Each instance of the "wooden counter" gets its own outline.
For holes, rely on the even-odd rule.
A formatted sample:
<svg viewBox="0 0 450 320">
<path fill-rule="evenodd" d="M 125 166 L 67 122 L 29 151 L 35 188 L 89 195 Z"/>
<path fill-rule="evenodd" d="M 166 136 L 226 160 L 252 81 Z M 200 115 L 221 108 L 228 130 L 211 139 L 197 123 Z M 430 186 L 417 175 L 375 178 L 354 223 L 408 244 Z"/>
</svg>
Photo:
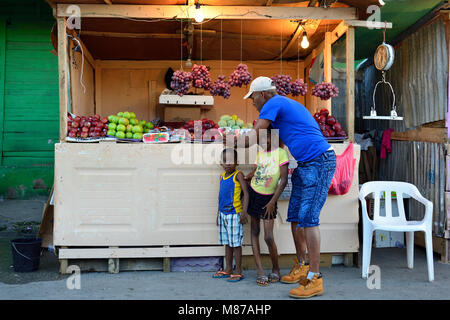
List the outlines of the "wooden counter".
<svg viewBox="0 0 450 320">
<path fill-rule="evenodd" d="M 60 258 L 127 258 L 193 256 L 223 256 L 223 247 L 218 245 L 218 230 L 216 224 L 217 200 L 221 167 L 216 163 L 202 164 L 202 159 L 222 150 L 222 144 L 163 144 L 153 145 L 138 143 L 60 143 L 55 145 L 54 246 L 69 248 L 60 250 Z M 321 252 L 334 253 L 358 252 L 358 168 L 360 147 L 355 145 L 354 151 L 357 162 L 352 186 L 348 194 L 341 196 L 329 196 L 320 217 L 321 243 Z M 286 221 L 288 200 L 279 201 L 279 214 L 275 223 L 274 235 L 277 242 L 279 254 L 291 254 L 295 252 L 290 226 Z M 243 255 L 251 254 L 249 227 L 248 223 L 245 228 Z M 349 144 L 333 144 L 337 154 L 341 154 Z M 179 155 L 183 153 L 194 162 L 186 165 L 181 163 Z M 261 231 L 261 253 L 268 253 Z M 249 164 L 238 167 L 246 173 L 250 170 Z M 76 249 L 70 247 L 90 247 L 87 249 Z"/>
</svg>

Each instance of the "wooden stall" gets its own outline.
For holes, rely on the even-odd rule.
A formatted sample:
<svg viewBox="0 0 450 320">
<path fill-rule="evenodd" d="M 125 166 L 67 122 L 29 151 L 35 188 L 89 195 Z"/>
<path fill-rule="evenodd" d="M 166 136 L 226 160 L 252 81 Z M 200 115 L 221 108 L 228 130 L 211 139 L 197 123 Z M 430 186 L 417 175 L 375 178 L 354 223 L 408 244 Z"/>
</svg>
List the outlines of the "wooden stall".
<svg viewBox="0 0 450 320">
<path fill-rule="evenodd" d="M 347 59 L 346 120 L 348 139 L 342 143 L 332 143 L 337 154 L 341 154 L 354 138 L 354 26 L 367 26 L 354 7 L 342 1 L 328 8 L 317 7 L 306 1 L 303 5 L 269 6 L 256 1 L 253 6 L 233 6 L 230 1 L 213 1 L 203 7 L 205 19 L 214 26 L 197 24 L 191 33 L 184 34 L 182 23 L 195 15 L 195 5 L 162 5 L 156 1 L 145 1 L 146 5 L 93 4 L 89 0 L 71 3 L 48 0 L 57 21 L 57 42 L 60 94 L 60 142 L 55 147 L 54 243 L 64 272 L 69 259 L 106 259 L 153 258 L 208 256 L 222 256 L 225 250 L 219 245 L 215 221 L 220 167 L 215 163 L 176 164 L 171 156 L 181 148 L 198 155 L 221 149 L 222 144 L 158 144 L 102 142 L 96 143 L 66 143 L 67 113 L 108 115 L 127 110 L 135 112 L 137 117 L 148 120 L 158 117 L 167 121 L 207 118 L 217 121 L 222 114 L 236 114 L 247 123 L 257 119 L 258 113 L 250 101 L 242 99 L 249 88 L 233 87 L 230 99 L 215 96 L 213 106 L 161 105 L 158 99 L 165 87 L 164 76 L 169 67 L 175 70 L 186 67 L 189 50 L 182 51 L 185 44 L 193 50 L 192 63 L 207 64 L 214 80 L 220 74 L 230 74 L 240 62 L 246 63 L 253 77 L 288 73 L 293 79 L 305 78 L 312 61 L 319 53 L 324 52 L 325 81 L 331 81 L 331 45 L 346 34 Z M 321 215 L 321 251 L 325 254 L 345 254 L 348 262 L 359 249 L 358 230 L 358 177 L 355 173 L 350 192 L 342 196 L 329 196 Z M 286 221 L 288 200 L 279 200 L 279 212 L 274 231 L 281 256 L 295 253 L 289 225 Z M 313 113 L 322 108 L 331 109 L 331 101 L 322 101 L 310 95 L 296 98 Z M 311 46 L 300 55 L 297 42 L 303 29 L 309 32 Z M 251 255 L 249 228 L 247 224 L 244 239 L 243 255 Z M 81 16 L 81 30 L 68 28 L 77 16 Z M 360 148 L 355 144 L 356 173 L 358 169 Z M 385 27 L 384 23 L 371 23 L 376 27 Z M 250 167 L 243 165 L 241 169 L 247 173 Z M 261 253 L 268 253 L 264 244 Z M 73 48 L 81 43 L 82 50 Z"/>
</svg>

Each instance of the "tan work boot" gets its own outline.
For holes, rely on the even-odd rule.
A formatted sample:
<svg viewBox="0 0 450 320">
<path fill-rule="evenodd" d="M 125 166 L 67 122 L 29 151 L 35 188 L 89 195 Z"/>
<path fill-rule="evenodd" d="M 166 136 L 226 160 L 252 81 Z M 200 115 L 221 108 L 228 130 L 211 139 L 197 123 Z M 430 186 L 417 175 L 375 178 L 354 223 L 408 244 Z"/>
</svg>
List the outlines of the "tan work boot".
<svg viewBox="0 0 450 320">
<path fill-rule="evenodd" d="M 291 297 L 296 298 L 309 298 L 315 296 L 319 296 L 323 294 L 323 282 L 322 275 L 320 274 L 318 275 L 314 275 L 314 277 L 310 280 L 306 280 L 306 282 L 304 285 L 300 284 L 300 286 L 296 288 L 292 289 L 291 289 L 289 293 Z"/>
<path fill-rule="evenodd" d="M 305 265 L 305 264 L 304 260 L 300 266 L 299 263 L 297 259 L 294 259 L 295 263 L 289 274 L 290 275 L 286 275 L 281 278 L 281 282 L 290 284 L 294 283 L 298 283 L 300 280 L 304 281 L 306 278 L 309 271 L 309 265 Z"/>
</svg>

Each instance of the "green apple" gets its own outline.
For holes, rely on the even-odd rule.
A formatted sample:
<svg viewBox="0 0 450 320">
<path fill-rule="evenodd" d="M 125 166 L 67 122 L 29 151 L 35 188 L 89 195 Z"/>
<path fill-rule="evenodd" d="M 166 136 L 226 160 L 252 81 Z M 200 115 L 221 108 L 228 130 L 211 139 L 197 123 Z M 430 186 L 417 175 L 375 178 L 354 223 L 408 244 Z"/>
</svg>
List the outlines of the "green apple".
<svg viewBox="0 0 450 320">
<path fill-rule="evenodd" d="M 113 121 L 115 116 L 113 115 L 109 115 L 108 118 L 108 122 L 112 123 L 115 121 Z"/>
<path fill-rule="evenodd" d="M 107 133 L 108 136 L 115 136 L 116 135 L 116 131 L 114 130 L 109 130 Z"/>
<path fill-rule="evenodd" d="M 108 124 L 108 130 L 111 130 L 115 131 L 117 126 L 116 123 L 112 122 Z"/>
<path fill-rule="evenodd" d="M 143 127 L 140 125 L 135 125 L 137 126 L 133 126 L 132 131 L 134 133 L 142 133 L 143 131 Z"/>
<path fill-rule="evenodd" d="M 129 112 L 127 111 L 123 113 L 123 117 L 125 118 L 130 119 L 131 116 Z"/>
<path fill-rule="evenodd" d="M 137 119 L 133 118 L 130 119 L 130 124 L 132 125 L 136 125 L 140 123 L 139 122 Z"/>
<path fill-rule="evenodd" d="M 128 139 L 132 139 L 133 137 L 133 133 L 131 132 L 126 132 L 126 138 Z"/>
<path fill-rule="evenodd" d="M 118 123 L 123 125 L 125 126 L 129 125 L 129 120 L 127 118 L 121 117 L 123 118 L 120 118 Z"/>
<path fill-rule="evenodd" d="M 148 129 L 153 129 L 154 127 L 153 123 L 149 122 L 146 122 L 145 127 Z"/>
<path fill-rule="evenodd" d="M 117 131 L 116 133 L 116 137 L 120 139 L 124 139 L 125 137 L 125 133 L 122 131 Z"/>
<path fill-rule="evenodd" d="M 130 112 L 130 118 L 133 118 L 131 119 L 136 118 L 136 114 L 134 112 Z"/>
<path fill-rule="evenodd" d="M 142 138 L 142 133 L 134 133 L 133 135 L 133 139 L 137 139 L 141 140 Z"/>
<path fill-rule="evenodd" d="M 123 112 L 118 112 L 117 115 L 117 117 L 122 118 L 123 116 Z"/>
<path fill-rule="evenodd" d="M 143 127 L 145 127 L 146 123 L 146 121 L 145 120 L 141 120 L 140 122 L 139 120 L 139 124 Z"/>
<path fill-rule="evenodd" d="M 131 132 L 133 127 L 131 124 L 130 124 L 126 126 L 126 132 Z"/>
<path fill-rule="evenodd" d="M 117 125 L 116 130 L 119 131 L 124 132 L 126 131 L 126 127 L 122 124 L 118 124 L 120 125 Z"/>
</svg>

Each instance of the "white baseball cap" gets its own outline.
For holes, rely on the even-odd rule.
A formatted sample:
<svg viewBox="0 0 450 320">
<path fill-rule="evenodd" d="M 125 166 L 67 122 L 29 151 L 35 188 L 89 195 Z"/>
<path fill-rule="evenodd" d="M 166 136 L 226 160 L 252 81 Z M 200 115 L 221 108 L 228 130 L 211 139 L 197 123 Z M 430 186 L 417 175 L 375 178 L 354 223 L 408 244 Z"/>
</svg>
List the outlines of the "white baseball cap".
<svg viewBox="0 0 450 320">
<path fill-rule="evenodd" d="M 268 77 L 260 76 L 253 80 L 250 85 L 250 89 L 248 93 L 245 95 L 243 99 L 246 99 L 250 97 L 253 92 L 257 92 L 271 90 L 275 90 L 276 88 L 274 84 L 273 80 Z"/>
</svg>

